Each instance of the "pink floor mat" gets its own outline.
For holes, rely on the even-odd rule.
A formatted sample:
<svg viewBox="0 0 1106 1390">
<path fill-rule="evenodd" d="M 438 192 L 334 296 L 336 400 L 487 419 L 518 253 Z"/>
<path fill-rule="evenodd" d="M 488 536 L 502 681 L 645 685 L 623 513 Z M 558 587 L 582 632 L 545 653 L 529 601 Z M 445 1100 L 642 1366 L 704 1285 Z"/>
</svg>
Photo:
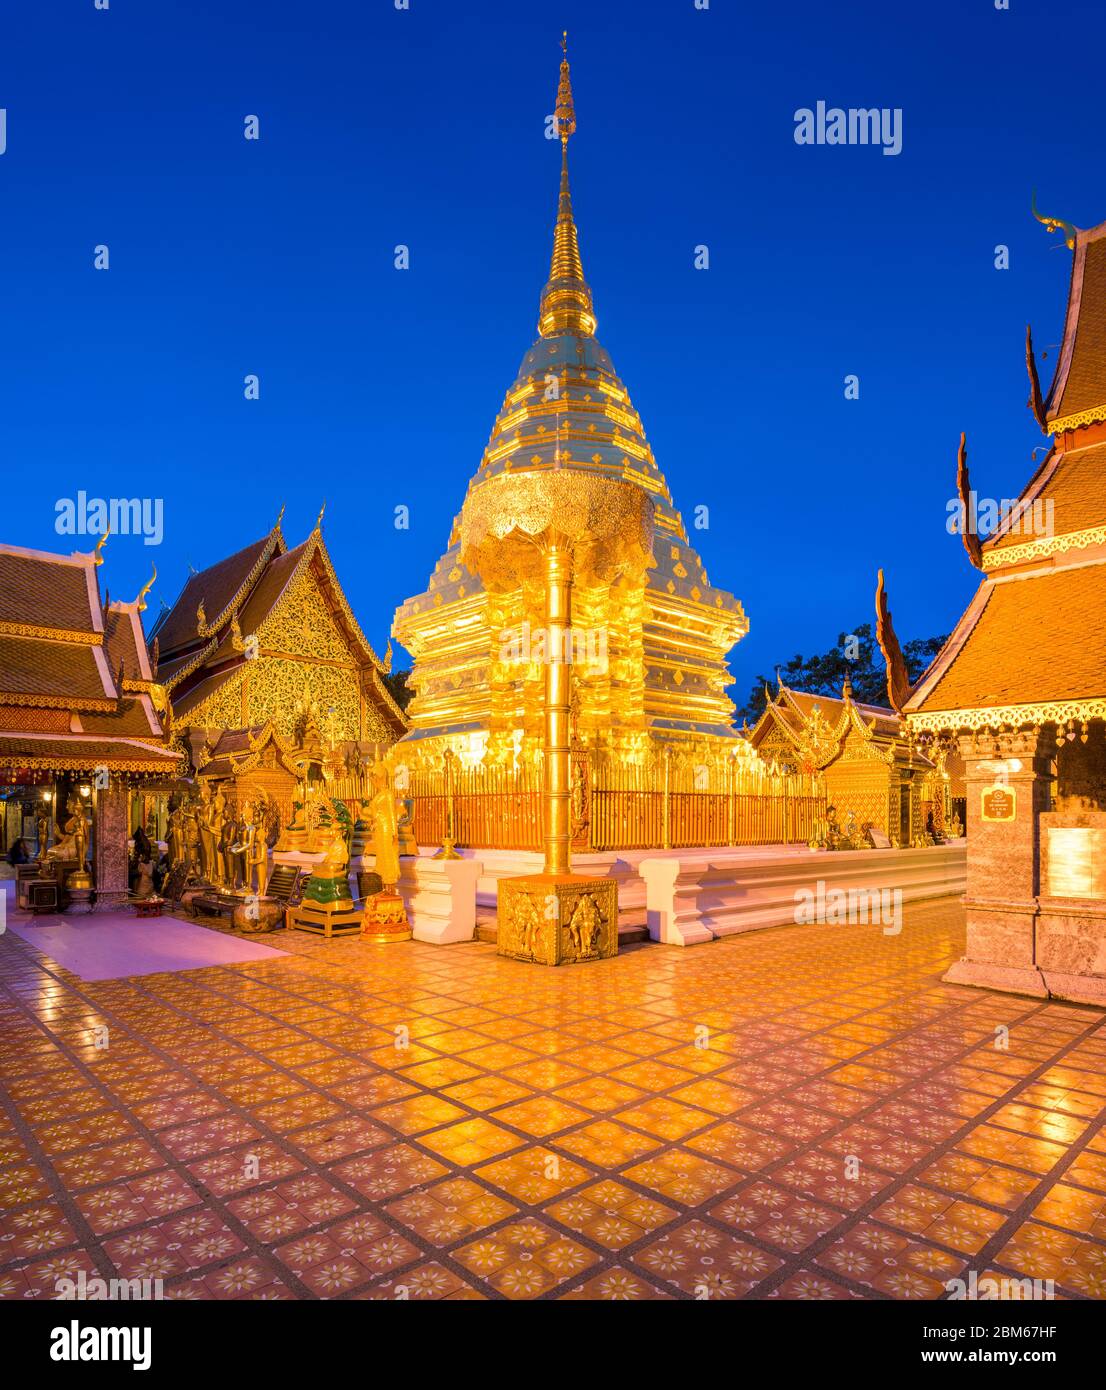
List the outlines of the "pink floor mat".
<svg viewBox="0 0 1106 1390">
<path fill-rule="evenodd" d="M 170 917 L 140 920 L 125 912 L 75 917 L 46 916 L 38 918 L 9 914 L 7 929 L 86 982 L 265 960 L 288 954 L 274 948 Z"/>
</svg>

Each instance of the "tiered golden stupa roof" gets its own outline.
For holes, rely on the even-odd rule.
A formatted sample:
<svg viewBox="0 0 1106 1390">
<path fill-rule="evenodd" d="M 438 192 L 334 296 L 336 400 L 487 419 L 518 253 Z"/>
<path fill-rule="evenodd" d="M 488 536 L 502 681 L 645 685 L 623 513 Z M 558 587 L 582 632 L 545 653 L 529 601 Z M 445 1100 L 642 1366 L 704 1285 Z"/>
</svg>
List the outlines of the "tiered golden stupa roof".
<svg viewBox="0 0 1106 1390">
<path fill-rule="evenodd" d="M 596 595 L 577 594 L 574 626 L 608 626 L 611 669 L 607 678 L 584 678 L 579 711 L 580 731 L 652 731 L 692 737 L 733 738 L 725 654 L 749 628 L 739 601 L 711 584 L 701 560 L 692 546 L 627 389 L 595 335 L 596 317 L 591 290 L 585 279 L 569 184 L 568 143 L 577 126 L 567 58 L 561 64 L 555 116 L 561 144 L 561 175 L 550 271 L 539 302 L 538 333 L 506 395 L 468 494 L 503 474 L 563 470 L 627 480 L 642 488 L 654 502 L 654 563 L 645 592 L 620 592 L 613 603 Z M 541 708 L 535 671 L 520 678 L 495 658 L 501 631 L 521 622 L 541 623 L 539 608 L 528 599 L 491 596 L 459 560 L 459 527 L 456 518 L 448 547 L 423 594 L 408 599 L 397 611 L 392 632 L 414 655 L 412 737 L 531 731 Z"/>
<path fill-rule="evenodd" d="M 982 544 L 981 565 L 985 577 L 946 645 L 916 687 L 904 709 L 914 727 L 921 730 L 1000 728 L 1051 723 L 1076 725 L 1106 715 L 1106 222 L 1086 231 L 1055 219 L 1039 218 L 1052 230 L 1062 230 L 1074 257 L 1063 339 L 1050 391 L 1042 401 L 1030 350 L 1031 406 L 1042 428 L 1053 437 L 1051 450 L 997 530 Z"/>
</svg>

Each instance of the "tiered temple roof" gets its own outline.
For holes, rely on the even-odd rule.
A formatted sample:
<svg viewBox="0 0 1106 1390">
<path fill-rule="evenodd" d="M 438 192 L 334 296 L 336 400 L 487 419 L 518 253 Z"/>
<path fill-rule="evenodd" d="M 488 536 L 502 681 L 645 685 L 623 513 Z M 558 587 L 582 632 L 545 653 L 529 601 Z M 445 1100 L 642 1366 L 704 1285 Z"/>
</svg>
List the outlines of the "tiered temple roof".
<svg viewBox="0 0 1106 1390">
<path fill-rule="evenodd" d="M 20 770 L 91 773 L 96 770 L 171 775 L 179 766 L 179 755 L 169 748 L 161 717 L 162 695 L 148 662 L 140 615 L 145 607 L 145 591 L 131 602 L 102 602 L 97 578 L 101 555 L 97 552 L 64 556 L 0 544 L 0 768 L 8 781 L 18 780 Z"/>
<path fill-rule="evenodd" d="M 407 722 L 384 680 L 386 667 L 363 634 L 338 581 L 318 525 L 301 545 L 288 550 L 279 521 L 266 536 L 188 579 L 173 608 L 164 610 L 150 636 L 159 678 L 171 695 L 174 729 L 206 728 L 223 737 L 235 729 L 244 737 L 268 724 L 290 744 L 299 704 L 317 703 L 323 715 L 333 709 L 336 722 L 333 732 L 339 741 L 367 739 L 390 744 L 406 730 Z"/>
<path fill-rule="evenodd" d="M 1086 230 L 1065 226 L 1074 257 L 1063 339 L 1050 391 L 1041 402 L 1030 357 L 1035 414 L 1052 440 L 1050 451 L 1001 525 L 982 545 L 983 580 L 961 620 L 904 707 L 913 726 L 921 730 L 997 728 L 1084 721 L 1106 715 L 1106 225 Z"/>
<path fill-rule="evenodd" d="M 840 697 L 797 691 L 781 684 L 748 736 L 755 750 L 769 760 L 773 755 L 772 749 L 790 748 L 806 771 L 823 769 L 841 756 L 850 735 L 856 735 L 887 763 L 903 760 L 928 769 L 930 761 L 908 747 L 905 722 L 891 708 L 854 702 L 850 685 L 846 682 Z"/>
</svg>

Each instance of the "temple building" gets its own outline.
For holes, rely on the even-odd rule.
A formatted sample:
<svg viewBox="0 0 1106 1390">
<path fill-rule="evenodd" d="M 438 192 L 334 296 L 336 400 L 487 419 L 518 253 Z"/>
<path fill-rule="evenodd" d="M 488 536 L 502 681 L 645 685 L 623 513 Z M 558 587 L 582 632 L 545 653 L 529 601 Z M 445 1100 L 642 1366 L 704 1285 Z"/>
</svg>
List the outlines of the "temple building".
<svg viewBox="0 0 1106 1390">
<path fill-rule="evenodd" d="M 360 761 L 389 746 L 406 731 L 407 722 L 384 680 L 388 668 L 366 639 L 341 588 L 323 539 L 320 519 L 306 540 L 289 550 L 279 520 L 265 537 L 189 578 L 173 607 L 163 609 L 150 634 L 151 660 L 169 700 L 173 740 L 202 778 L 235 782 L 235 799 L 262 790 L 275 799 L 285 819 L 291 811 L 294 788 L 308 762 L 320 766 L 325 754 L 337 770 L 355 774 Z"/>
<path fill-rule="evenodd" d="M 598 343 L 592 291 L 585 280 L 570 192 L 567 147 L 576 125 L 567 58 L 561 65 L 555 117 L 563 154 L 550 272 L 540 298 L 536 337 L 509 387 L 464 503 L 470 514 L 506 475 L 542 476 L 565 470 L 586 478 L 625 480 L 637 486 L 652 503 L 652 556 L 647 573 L 575 583 L 572 600 L 572 727 L 575 746 L 605 751 L 624 765 L 644 764 L 669 745 L 716 757 L 735 742 L 726 657 L 749 627 L 741 605 L 731 594 L 712 585 L 645 435 L 640 417 L 606 350 Z M 460 516 L 425 591 L 400 605 L 392 633 L 413 655 L 411 723 L 403 754 L 415 767 L 432 765 L 447 747 L 469 767 L 532 767 L 540 753 L 543 712 L 544 592 L 539 584 L 485 582 L 462 563 Z"/>
<path fill-rule="evenodd" d="M 164 698 L 148 659 L 141 618 L 149 585 L 130 603 L 101 598 L 99 580 L 103 541 L 94 551 L 63 556 L 0 544 L 0 773 L 4 810 L 1 847 L 5 851 L 22 838 L 31 856 L 42 858 L 74 842 L 66 827 L 86 821 L 81 857 L 90 849 L 97 907 L 109 907 L 125 899 L 128 887 L 128 841 L 132 828 L 143 820 L 146 789 L 168 783 L 182 767 L 179 753 L 169 746 L 163 722 Z M 67 870 L 84 872 L 84 864 L 70 859 Z"/>
<path fill-rule="evenodd" d="M 986 542 L 965 531 L 965 545 L 983 575 L 978 589 L 946 645 L 903 706 L 917 735 L 956 735 L 966 764 L 968 847 L 967 956 L 949 972 L 952 980 L 1094 1003 L 1106 1004 L 1106 476 L 1106 223 L 1085 231 L 1054 219 L 1041 219 L 1051 230 L 1060 229 L 1074 255 L 1065 327 L 1051 388 L 1042 398 L 1029 336 L 1030 405 L 1052 447 L 1018 500 Z M 962 445 L 961 498 L 970 496 Z"/>
<path fill-rule="evenodd" d="M 842 829 L 852 821 L 863 836 L 873 829 L 879 838 L 908 848 L 928 831 L 942 833 L 951 825 L 955 790 L 943 747 L 932 747 L 932 758 L 914 746 L 904 722 L 892 709 L 854 702 L 850 684 L 846 681 L 840 698 L 795 691 L 781 683 L 748 737 L 761 758 L 785 771 L 819 775 L 828 807 L 832 807 Z"/>
</svg>

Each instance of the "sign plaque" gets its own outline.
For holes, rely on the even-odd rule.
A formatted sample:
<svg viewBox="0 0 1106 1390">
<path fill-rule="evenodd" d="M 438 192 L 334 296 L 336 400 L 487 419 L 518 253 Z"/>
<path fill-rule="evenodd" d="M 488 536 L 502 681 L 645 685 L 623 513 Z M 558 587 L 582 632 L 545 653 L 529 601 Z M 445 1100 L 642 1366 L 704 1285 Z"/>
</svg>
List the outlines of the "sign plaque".
<svg viewBox="0 0 1106 1390">
<path fill-rule="evenodd" d="M 1016 819 L 1017 792 L 1015 788 L 1007 785 L 997 784 L 983 789 L 981 796 L 981 818 L 983 822 L 998 823 L 1010 823 Z"/>
</svg>

